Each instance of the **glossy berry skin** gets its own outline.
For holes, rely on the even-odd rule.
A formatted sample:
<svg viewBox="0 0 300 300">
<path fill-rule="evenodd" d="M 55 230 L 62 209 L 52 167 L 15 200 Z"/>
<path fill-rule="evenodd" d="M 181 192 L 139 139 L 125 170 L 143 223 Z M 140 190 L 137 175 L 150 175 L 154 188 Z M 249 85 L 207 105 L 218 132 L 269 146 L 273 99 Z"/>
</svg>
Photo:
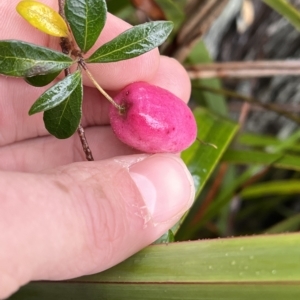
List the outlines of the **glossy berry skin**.
<svg viewBox="0 0 300 300">
<path fill-rule="evenodd" d="M 109 114 L 111 126 L 115 134 L 121 141 L 135 149 L 148 153 L 160 153 L 165 152 L 174 153 L 179 152 L 189 147 L 195 141 L 197 133 L 197 126 L 193 115 L 189 107 L 180 99 L 168 91 L 159 87 L 143 82 L 136 82 L 127 86 L 114 98 L 115 102 L 124 107 L 124 112 L 120 112 L 117 108 L 111 106 Z"/>
</svg>

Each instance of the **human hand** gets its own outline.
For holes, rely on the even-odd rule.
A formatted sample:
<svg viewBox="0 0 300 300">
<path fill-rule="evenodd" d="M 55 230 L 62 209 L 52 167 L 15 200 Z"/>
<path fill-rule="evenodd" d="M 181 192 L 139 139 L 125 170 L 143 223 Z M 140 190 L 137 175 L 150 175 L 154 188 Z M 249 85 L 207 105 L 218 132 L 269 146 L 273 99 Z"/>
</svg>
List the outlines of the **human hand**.
<svg viewBox="0 0 300 300">
<path fill-rule="evenodd" d="M 24 284 L 32 280 L 61 280 L 99 272 L 118 263 L 154 241 L 171 227 L 191 205 L 194 195 L 194 190 L 191 177 L 183 163 L 176 155 L 170 154 L 147 155 L 138 153 L 116 139 L 109 125 L 108 114 L 109 102 L 103 98 L 86 78 L 85 83 L 82 126 L 86 129 L 86 135 L 96 161 L 86 163 L 77 134 L 66 140 L 58 140 L 48 134 L 44 126 L 41 113 L 30 117 L 27 112 L 31 105 L 43 91 L 43 88 L 34 88 L 25 83 L 23 79 L 0 77 L 0 82 L 0 241 L 0 299 L 5 298 Z M 159 56 L 157 49 L 131 60 L 116 63 L 91 65 L 89 69 L 104 89 L 109 90 L 112 95 L 128 84 L 135 81 L 146 81 L 167 89 L 185 101 L 189 99 L 190 89 L 189 80 L 184 70 L 175 60 Z M 58 39 L 50 37 L 36 30 L 23 21 L 15 11 L 15 7 L 19 0 L 4 1 L 0 3 L 1 30 L 0 39 L 18 39 L 59 50 Z M 90 52 L 129 27 L 129 25 L 116 17 L 109 15 L 105 28 L 99 40 Z M 57 0 L 46 0 L 42 2 L 57 9 Z"/>
</svg>

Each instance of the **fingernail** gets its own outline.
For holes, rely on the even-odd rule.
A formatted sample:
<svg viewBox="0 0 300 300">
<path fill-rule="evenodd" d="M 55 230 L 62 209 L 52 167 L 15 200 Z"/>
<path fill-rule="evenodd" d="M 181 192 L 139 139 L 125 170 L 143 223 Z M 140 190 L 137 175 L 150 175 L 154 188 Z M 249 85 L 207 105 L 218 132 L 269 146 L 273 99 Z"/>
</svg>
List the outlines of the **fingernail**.
<svg viewBox="0 0 300 300">
<path fill-rule="evenodd" d="M 194 196 L 194 186 L 192 178 L 187 168 L 180 158 L 172 154 L 155 154 L 133 165 L 129 169 L 129 173 L 136 184 L 144 200 L 149 212 L 152 217 L 153 222 L 158 223 L 165 222 L 180 216 L 190 207 L 193 202 Z"/>
</svg>

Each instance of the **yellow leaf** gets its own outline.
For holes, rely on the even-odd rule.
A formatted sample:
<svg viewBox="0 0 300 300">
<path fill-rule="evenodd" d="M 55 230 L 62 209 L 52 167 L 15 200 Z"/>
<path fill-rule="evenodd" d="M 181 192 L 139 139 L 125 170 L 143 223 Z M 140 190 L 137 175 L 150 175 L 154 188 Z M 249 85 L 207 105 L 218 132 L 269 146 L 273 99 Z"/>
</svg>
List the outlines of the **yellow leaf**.
<svg viewBox="0 0 300 300">
<path fill-rule="evenodd" d="M 66 23 L 62 17 L 53 9 L 46 5 L 36 1 L 25 0 L 20 2 L 19 2 L 16 8 L 17 12 L 26 20 L 33 26 L 41 31 L 53 36 L 60 37 L 68 37 L 68 28 Z"/>
</svg>

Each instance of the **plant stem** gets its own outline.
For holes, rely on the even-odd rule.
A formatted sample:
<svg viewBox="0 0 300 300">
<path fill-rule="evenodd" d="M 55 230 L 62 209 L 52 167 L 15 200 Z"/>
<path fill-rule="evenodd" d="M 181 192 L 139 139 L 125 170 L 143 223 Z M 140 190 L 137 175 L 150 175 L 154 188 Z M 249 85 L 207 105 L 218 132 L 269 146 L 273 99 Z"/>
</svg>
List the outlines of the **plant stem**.
<svg viewBox="0 0 300 300">
<path fill-rule="evenodd" d="M 207 63 L 192 65 L 186 65 L 186 69 L 191 80 L 207 78 L 255 78 L 268 77 L 282 75 L 291 75 L 296 76 L 300 74 L 300 64 L 299 60 L 279 60 L 267 61 L 259 60 L 257 61 L 230 62 L 212 63 Z"/>
<path fill-rule="evenodd" d="M 81 143 L 83 148 L 83 150 L 86 156 L 86 159 L 89 161 L 94 161 L 94 159 L 86 138 L 84 129 L 81 124 L 78 127 L 77 132 L 80 138 Z"/>
<path fill-rule="evenodd" d="M 58 0 L 59 9 L 59 13 L 66 22 L 66 20 L 64 12 L 65 0 Z"/>
<path fill-rule="evenodd" d="M 87 74 L 88 76 L 95 86 L 104 97 L 115 107 L 121 112 L 125 109 L 120 105 L 117 104 L 103 89 L 97 82 L 93 76 L 88 69 L 83 59 L 80 59 L 78 63 L 80 64 Z"/>
<path fill-rule="evenodd" d="M 90 161 L 94 161 L 93 155 L 86 138 L 84 129 L 80 123 L 77 130 L 80 140 L 81 144 L 87 160 Z M 64 37 L 60 38 L 60 45 L 63 53 L 68 55 L 72 49 L 71 50 L 71 45 L 70 41 L 68 37 Z M 59 9 L 59 13 L 66 22 L 68 24 L 66 19 L 65 17 L 64 10 L 65 0 L 58 0 Z M 70 74 L 70 70 L 71 69 L 67 68 L 64 71 L 66 77 Z"/>
<path fill-rule="evenodd" d="M 300 124 L 300 117 L 294 114 L 288 112 L 284 110 L 280 107 L 275 104 L 269 103 L 263 103 L 256 99 L 252 97 L 248 97 L 232 91 L 224 89 L 218 89 L 207 86 L 200 84 L 198 84 L 194 86 L 200 90 L 222 95 L 225 96 L 233 98 L 237 100 L 246 102 L 255 105 L 259 106 L 267 110 L 273 111 L 281 115 L 282 115 L 298 124 Z"/>
<path fill-rule="evenodd" d="M 218 148 L 215 144 L 209 143 L 203 141 L 197 137 L 196 140 L 200 143 L 206 146 L 210 146 L 216 149 L 218 149 Z"/>
</svg>

